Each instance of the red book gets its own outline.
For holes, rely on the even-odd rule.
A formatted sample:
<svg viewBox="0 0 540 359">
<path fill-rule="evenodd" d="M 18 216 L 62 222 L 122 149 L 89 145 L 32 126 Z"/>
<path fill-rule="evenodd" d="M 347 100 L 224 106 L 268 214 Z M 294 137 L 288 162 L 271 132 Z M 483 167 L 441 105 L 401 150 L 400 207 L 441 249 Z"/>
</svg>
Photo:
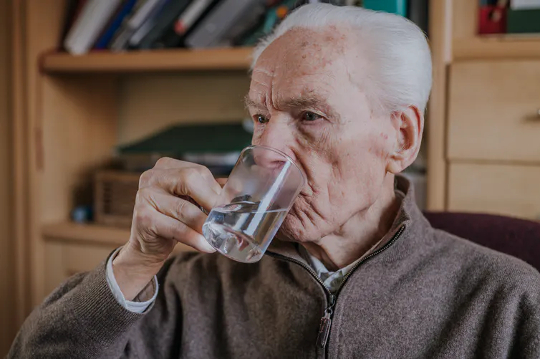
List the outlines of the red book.
<svg viewBox="0 0 540 359">
<path fill-rule="evenodd" d="M 482 6 L 479 10 L 479 25 L 478 34 L 495 34 L 506 33 L 507 15 L 507 7 L 491 6 Z"/>
</svg>

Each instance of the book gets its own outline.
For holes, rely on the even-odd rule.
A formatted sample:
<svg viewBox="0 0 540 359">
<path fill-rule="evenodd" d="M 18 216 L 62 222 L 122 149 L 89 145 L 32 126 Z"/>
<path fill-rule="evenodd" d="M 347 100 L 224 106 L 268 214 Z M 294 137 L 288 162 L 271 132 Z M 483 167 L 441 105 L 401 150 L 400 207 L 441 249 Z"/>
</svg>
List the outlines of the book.
<svg viewBox="0 0 540 359">
<path fill-rule="evenodd" d="M 110 23 L 105 29 L 94 45 L 93 49 L 106 49 L 108 44 L 112 39 L 116 31 L 120 28 L 125 18 L 129 15 L 136 4 L 137 0 L 126 0 L 122 5 L 116 15 L 112 18 Z"/>
<path fill-rule="evenodd" d="M 155 24 L 148 34 L 140 41 L 138 48 L 143 49 L 150 49 L 152 46 L 167 30 L 172 28 L 174 24 L 180 13 L 184 11 L 189 4 L 189 0 L 176 0 L 167 4 L 167 5 L 159 15 L 156 19 Z"/>
<path fill-rule="evenodd" d="M 510 9 L 507 13 L 507 33 L 540 33 L 540 9 L 516 10 Z"/>
<path fill-rule="evenodd" d="M 364 8 L 365 8 L 377 11 L 382 11 L 397 14 L 403 16 L 407 16 L 407 0 L 364 0 L 363 3 Z"/>
<path fill-rule="evenodd" d="M 65 49 L 72 54 L 77 55 L 84 54 L 89 50 L 96 40 L 104 26 L 105 26 L 120 4 L 121 0 L 88 0 L 74 24 L 68 33 L 64 42 Z"/>
<path fill-rule="evenodd" d="M 211 0 L 209 4 L 205 7 L 206 0 L 194 0 L 190 4 L 180 15 L 173 26 L 165 31 L 163 35 L 156 41 L 152 44 L 152 48 L 172 48 L 182 46 L 184 46 L 185 39 L 192 30 L 196 28 L 217 4 L 219 0 Z M 199 13 L 202 8 L 204 8 L 201 13 Z M 191 7 L 195 4 L 195 8 Z M 181 25 L 179 25 L 179 21 L 181 21 Z M 202 5 L 200 1 L 204 2 Z"/>
<path fill-rule="evenodd" d="M 69 31 L 75 22 L 81 11 L 86 1 L 87 0 L 70 0 L 68 3 L 63 25 L 62 34 L 61 39 L 60 46 L 63 47 L 63 43 L 68 34 Z"/>
<path fill-rule="evenodd" d="M 293 10 L 297 7 L 301 6 L 297 0 L 285 0 L 280 3 L 268 9 L 260 24 L 235 40 L 235 45 L 244 46 L 255 46 L 260 40 L 262 38 L 270 34 L 275 27 Z"/>
<path fill-rule="evenodd" d="M 213 0 L 194 0 L 185 10 L 178 18 L 174 25 L 174 32 L 179 36 L 184 36 L 194 24 L 211 5 L 213 2 Z"/>
<path fill-rule="evenodd" d="M 418 26 L 427 34 L 428 30 L 428 6 L 429 0 L 408 0 L 408 7 L 407 11 L 408 15 L 408 18 Z"/>
<path fill-rule="evenodd" d="M 165 0 L 143 0 L 140 7 L 137 8 L 136 12 L 132 14 L 126 23 L 114 37 L 114 39 L 109 47 L 113 51 L 120 51 L 125 49 L 128 47 L 129 41 L 132 36 L 143 24 L 156 8 L 160 6 Z"/>
<path fill-rule="evenodd" d="M 199 48 L 221 46 L 229 46 L 232 44 L 231 33 L 238 32 L 238 25 L 245 26 L 245 19 L 252 19 L 255 15 L 264 13 L 265 8 L 263 0 L 225 0 L 218 4 L 186 38 L 185 42 L 188 47 Z"/>
<path fill-rule="evenodd" d="M 176 2 L 180 0 L 164 0 L 159 3 L 153 10 L 144 22 L 135 32 L 130 38 L 128 43 L 130 48 L 136 48 L 140 42 L 153 28 L 157 24 L 159 16 L 165 11 L 168 4 Z"/>
<path fill-rule="evenodd" d="M 536 9 L 540 9 L 540 0 L 511 0 L 510 4 L 510 8 L 513 10 L 519 10 Z"/>
</svg>

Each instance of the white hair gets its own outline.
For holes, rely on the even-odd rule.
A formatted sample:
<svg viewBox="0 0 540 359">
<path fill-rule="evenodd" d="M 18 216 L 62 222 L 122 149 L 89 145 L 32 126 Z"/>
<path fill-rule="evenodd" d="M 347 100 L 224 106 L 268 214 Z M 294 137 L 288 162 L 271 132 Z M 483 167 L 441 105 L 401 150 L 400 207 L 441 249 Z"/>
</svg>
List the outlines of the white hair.
<svg viewBox="0 0 540 359">
<path fill-rule="evenodd" d="M 364 53 L 367 58 L 368 69 L 366 69 L 369 83 L 369 97 L 374 107 L 373 99 L 380 109 L 391 112 L 402 110 L 412 105 L 416 106 L 422 113 L 425 109 L 432 85 L 432 67 L 430 50 L 425 35 L 420 28 L 406 18 L 393 14 L 368 10 L 359 7 L 339 6 L 321 3 L 302 6 L 295 10 L 278 25 L 275 30 L 258 44 L 253 53 L 252 69 L 263 51 L 275 40 L 293 28 L 320 29 L 330 25 L 339 26 L 346 26 L 354 31 L 362 45 L 368 48 Z"/>
</svg>

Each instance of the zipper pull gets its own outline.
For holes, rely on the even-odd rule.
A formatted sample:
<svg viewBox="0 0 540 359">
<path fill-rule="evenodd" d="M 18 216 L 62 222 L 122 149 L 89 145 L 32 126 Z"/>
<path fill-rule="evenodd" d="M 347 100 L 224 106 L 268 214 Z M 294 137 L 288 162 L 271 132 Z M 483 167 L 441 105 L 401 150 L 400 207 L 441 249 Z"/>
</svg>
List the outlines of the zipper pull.
<svg viewBox="0 0 540 359">
<path fill-rule="evenodd" d="M 319 330 L 317 338 L 317 345 L 319 348 L 323 348 L 326 346 L 329 336 L 332 322 L 331 317 L 333 313 L 333 308 L 335 304 L 335 297 L 332 293 L 329 298 L 330 300 L 329 306 L 325 309 L 325 315 L 321 319 Z"/>
<path fill-rule="evenodd" d="M 331 315 L 332 311 L 330 308 L 329 312 L 327 309 L 324 316 L 321 319 L 319 330 L 317 338 L 317 346 L 320 348 L 324 348 L 326 345 L 329 336 L 331 324 Z"/>
</svg>

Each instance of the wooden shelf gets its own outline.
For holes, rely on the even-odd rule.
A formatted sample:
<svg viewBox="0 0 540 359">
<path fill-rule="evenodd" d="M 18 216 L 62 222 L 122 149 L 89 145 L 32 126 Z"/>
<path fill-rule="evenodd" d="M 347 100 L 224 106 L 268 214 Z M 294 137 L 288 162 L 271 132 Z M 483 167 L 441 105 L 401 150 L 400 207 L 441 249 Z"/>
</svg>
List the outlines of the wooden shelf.
<svg viewBox="0 0 540 359">
<path fill-rule="evenodd" d="M 118 53 L 104 52 L 94 52 L 84 55 L 76 56 L 65 53 L 49 53 L 43 55 L 41 61 L 42 71 L 52 74 L 89 73 L 126 73 L 145 72 L 180 71 L 213 70 L 248 70 L 250 65 L 252 48 L 247 47 L 239 48 L 204 49 L 196 50 L 183 49 L 150 51 L 135 51 Z"/>
<path fill-rule="evenodd" d="M 130 229 L 126 228 L 119 228 L 93 224 L 79 224 L 71 222 L 60 222 L 62 223 L 49 224 L 42 226 L 42 236 L 47 240 L 74 242 L 89 244 L 98 244 L 116 247 L 126 244 L 130 236 Z M 190 246 L 179 243 L 175 248 L 175 252 L 188 251 L 194 251 Z"/>
<path fill-rule="evenodd" d="M 499 36 L 479 36 L 471 38 L 457 39 L 453 41 L 453 56 L 454 60 L 482 59 L 517 59 L 540 58 L 540 36 L 505 35 Z"/>
</svg>

